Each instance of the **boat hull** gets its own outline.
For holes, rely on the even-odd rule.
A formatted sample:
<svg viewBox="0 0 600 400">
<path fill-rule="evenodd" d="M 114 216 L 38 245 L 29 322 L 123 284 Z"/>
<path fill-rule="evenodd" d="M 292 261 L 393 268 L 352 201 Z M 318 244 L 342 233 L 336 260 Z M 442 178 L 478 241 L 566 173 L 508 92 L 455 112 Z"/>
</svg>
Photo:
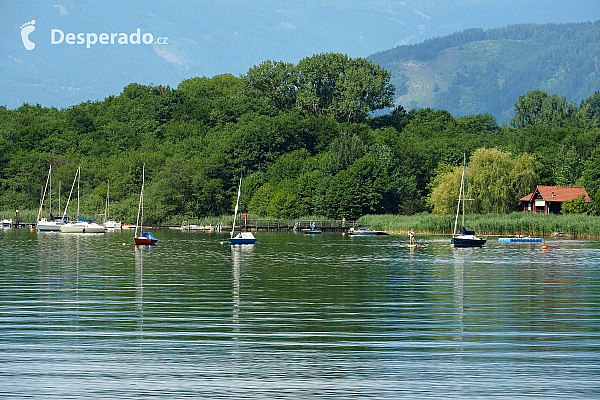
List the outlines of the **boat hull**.
<svg viewBox="0 0 600 400">
<path fill-rule="evenodd" d="M 156 245 L 158 241 L 151 232 L 141 232 L 138 236 L 134 236 L 133 240 L 136 245 Z"/>
<path fill-rule="evenodd" d="M 105 233 L 105 227 L 97 224 L 78 223 L 73 224 L 65 224 L 60 226 L 60 231 L 64 233 Z"/>
<path fill-rule="evenodd" d="M 451 239 L 451 245 L 454 245 L 454 247 L 466 248 L 469 247 L 481 247 L 488 241 L 485 239 L 474 237 L 456 237 Z"/>
<path fill-rule="evenodd" d="M 61 226 L 65 225 L 61 223 L 59 224 L 52 222 L 39 222 L 36 224 L 37 226 L 38 231 L 60 231 Z"/>
<path fill-rule="evenodd" d="M 255 244 L 257 241 L 257 239 L 253 239 L 235 238 L 230 238 L 229 240 L 231 245 L 251 244 Z"/>
<path fill-rule="evenodd" d="M 321 234 L 322 232 L 321 230 L 313 229 L 304 229 L 301 231 L 305 234 Z"/>
<path fill-rule="evenodd" d="M 152 239 L 144 237 L 134 237 L 133 239 L 136 245 L 154 245 L 156 244 L 158 240 L 156 239 Z"/>
<path fill-rule="evenodd" d="M 121 222 L 108 221 L 103 224 L 106 229 L 121 229 Z"/>
<path fill-rule="evenodd" d="M 382 231 L 360 231 L 356 230 L 352 232 L 347 233 L 351 236 L 377 236 L 388 235 L 388 232 Z"/>
</svg>

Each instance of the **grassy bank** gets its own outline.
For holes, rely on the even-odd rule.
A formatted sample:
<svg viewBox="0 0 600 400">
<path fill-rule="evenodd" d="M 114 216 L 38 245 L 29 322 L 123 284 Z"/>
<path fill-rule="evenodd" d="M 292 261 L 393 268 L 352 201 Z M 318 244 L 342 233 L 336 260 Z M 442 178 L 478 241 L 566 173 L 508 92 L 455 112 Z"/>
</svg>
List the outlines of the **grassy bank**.
<svg viewBox="0 0 600 400">
<path fill-rule="evenodd" d="M 600 238 L 600 217 L 581 215 L 547 215 L 519 212 L 506 215 L 491 214 L 467 216 L 466 224 L 467 229 L 475 229 L 478 235 L 514 235 L 518 233 L 525 235 L 540 236 L 549 236 L 556 232 L 561 232 L 573 237 Z M 360 218 L 358 222 L 365 225 L 370 225 L 375 229 L 379 229 L 396 232 L 406 232 L 412 229 L 419 233 L 442 234 L 451 234 L 454 226 L 455 215 L 440 216 L 424 213 L 409 216 L 401 215 L 367 215 Z"/>
</svg>

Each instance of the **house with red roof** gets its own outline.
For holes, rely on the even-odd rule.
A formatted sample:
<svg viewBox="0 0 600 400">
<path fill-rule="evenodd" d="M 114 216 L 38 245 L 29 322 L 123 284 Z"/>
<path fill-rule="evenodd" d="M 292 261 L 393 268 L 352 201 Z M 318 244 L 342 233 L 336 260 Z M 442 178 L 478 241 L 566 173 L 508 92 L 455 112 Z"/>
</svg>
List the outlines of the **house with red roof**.
<svg viewBox="0 0 600 400">
<path fill-rule="evenodd" d="M 584 187 L 552 186 L 548 186 L 538 185 L 532 193 L 520 199 L 523 204 L 524 210 L 536 213 L 543 213 L 547 214 L 554 213 L 560 213 L 562 207 L 562 203 L 575 199 L 583 195 L 584 197 L 584 201 L 589 203 L 591 200 Z"/>
</svg>

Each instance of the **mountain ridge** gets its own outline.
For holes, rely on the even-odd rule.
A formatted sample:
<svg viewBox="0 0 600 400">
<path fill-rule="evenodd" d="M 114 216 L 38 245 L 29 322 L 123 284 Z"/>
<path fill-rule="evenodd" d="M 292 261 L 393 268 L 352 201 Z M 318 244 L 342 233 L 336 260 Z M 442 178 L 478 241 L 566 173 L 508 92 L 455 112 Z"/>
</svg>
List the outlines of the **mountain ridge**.
<svg viewBox="0 0 600 400">
<path fill-rule="evenodd" d="M 396 86 L 395 102 L 407 108 L 425 108 L 444 109 L 457 116 L 485 113 L 490 113 L 500 122 L 507 122 L 511 115 L 518 97 L 532 90 L 539 89 L 577 103 L 587 98 L 600 89 L 600 51 L 595 44 L 600 37 L 600 21 L 558 24 L 520 24 L 487 30 L 471 29 L 445 36 L 426 40 L 418 44 L 401 46 L 371 55 L 367 59 L 392 72 L 392 81 Z"/>
</svg>

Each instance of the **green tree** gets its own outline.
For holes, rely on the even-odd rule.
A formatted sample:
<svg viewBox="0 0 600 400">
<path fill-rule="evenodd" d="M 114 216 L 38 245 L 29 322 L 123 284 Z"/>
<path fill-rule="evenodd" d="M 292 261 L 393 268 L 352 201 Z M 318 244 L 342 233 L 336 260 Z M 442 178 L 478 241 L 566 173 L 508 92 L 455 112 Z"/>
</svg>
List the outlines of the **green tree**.
<svg viewBox="0 0 600 400">
<path fill-rule="evenodd" d="M 525 153 L 513 159 L 512 154 L 493 149 L 479 148 L 473 153 L 466 171 L 466 197 L 474 200 L 467 202 L 466 208 L 471 212 L 480 213 L 507 213 L 515 210 L 521 197 L 531 191 L 537 180 L 534 168 L 534 157 Z M 462 172 L 462 167 L 457 167 L 452 171 L 439 175 L 434 182 L 438 184 L 432 190 L 430 201 L 436 214 L 450 214 L 456 211 L 456 207 Z"/>
<path fill-rule="evenodd" d="M 515 128 L 522 128 L 531 125 L 539 125 L 562 126 L 571 121 L 576 115 L 577 109 L 571 102 L 567 103 L 565 97 L 559 97 L 556 95 L 549 96 L 546 92 L 539 90 L 535 90 L 520 96 L 515 104 L 515 114 L 510 120 L 510 125 Z"/>
<path fill-rule="evenodd" d="M 279 110 L 285 110 L 290 109 L 296 104 L 297 79 L 298 81 L 297 73 L 293 64 L 280 61 L 273 61 L 267 60 L 256 66 L 250 68 L 246 74 L 242 77 L 246 85 L 250 88 L 255 90 L 273 106 Z"/>
<path fill-rule="evenodd" d="M 363 121 L 367 116 L 369 112 L 387 107 L 392 107 L 393 101 L 394 86 L 389 83 L 391 74 L 380 67 L 362 58 L 351 59 L 346 55 L 334 53 L 325 53 L 304 58 L 297 64 L 298 86 L 296 101 L 296 106 L 313 116 L 328 115 L 333 117 L 342 122 L 350 122 Z"/>
<path fill-rule="evenodd" d="M 563 203 L 561 209 L 561 214 L 586 214 L 590 212 L 590 203 L 585 202 L 585 194 L 578 197 L 569 201 Z"/>
</svg>

